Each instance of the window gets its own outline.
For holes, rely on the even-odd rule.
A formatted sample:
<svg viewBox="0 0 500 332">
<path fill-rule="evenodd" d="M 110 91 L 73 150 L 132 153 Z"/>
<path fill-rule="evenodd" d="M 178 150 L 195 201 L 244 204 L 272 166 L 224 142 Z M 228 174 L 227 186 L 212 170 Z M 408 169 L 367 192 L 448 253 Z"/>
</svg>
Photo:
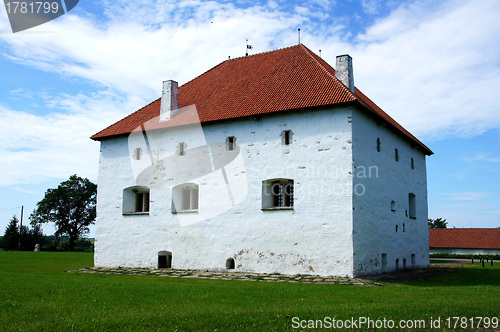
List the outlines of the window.
<svg viewBox="0 0 500 332">
<path fill-rule="evenodd" d="M 290 130 L 283 130 L 281 134 L 282 140 L 282 145 L 288 145 L 292 144 L 293 140 L 293 132 Z"/>
<path fill-rule="evenodd" d="M 183 142 L 180 142 L 178 145 L 177 150 L 177 154 L 180 156 L 184 156 L 186 153 L 187 144 Z"/>
<path fill-rule="evenodd" d="M 399 153 L 397 147 L 395 150 L 395 161 L 397 161 L 398 163 L 399 159 Z"/>
<path fill-rule="evenodd" d="M 409 217 L 415 219 L 416 219 L 416 209 L 415 194 L 411 193 L 409 195 Z"/>
<path fill-rule="evenodd" d="M 391 211 L 394 212 L 396 211 L 395 201 L 393 201 L 395 200 L 391 201 Z"/>
<path fill-rule="evenodd" d="M 172 252 L 168 251 L 160 251 L 158 254 L 158 268 L 171 268 L 172 266 Z"/>
<path fill-rule="evenodd" d="M 398 271 L 399 271 L 399 259 L 396 259 L 395 264 L 395 270 Z"/>
<path fill-rule="evenodd" d="M 382 263 L 382 272 L 385 272 L 387 269 L 387 255 L 388 254 L 384 253 L 381 255 Z"/>
<path fill-rule="evenodd" d="M 377 146 L 376 144 L 377 148 L 377 152 L 380 152 L 381 150 L 381 145 L 380 138 L 377 138 Z"/>
<path fill-rule="evenodd" d="M 134 160 L 140 160 L 142 156 L 142 149 L 140 148 L 136 148 L 134 151 L 133 156 Z"/>
<path fill-rule="evenodd" d="M 199 196 L 199 186 L 196 184 L 182 184 L 173 188 L 172 193 L 172 213 L 183 212 L 195 212 L 198 210 Z"/>
<path fill-rule="evenodd" d="M 136 194 L 136 207 L 135 211 L 138 212 L 149 212 L 149 192 L 139 192 L 137 193 Z"/>
<path fill-rule="evenodd" d="M 148 214 L 150 209 L 150 193 L 149 188 L 140 186 L 135 186 L 123 190 L 123 214 Z"/>
<path fill-rule="evenodd" d="M 263 181 L 262 204 L 262 209 L 293 209 L 294 203 L 294 181 L 290 179 L 274 179 Z"/>
<path fill-rule="evenodd" d="M 411 169 L 414 169 L 414 160 L 415 159 L 411 158 Z"/>
<path fill-rule="evenodd" d="M 411 254 L 411 267 L 414 268 L 416 267 L 415 254 Z"/>
<path fill-rule="evenodd" d="M 226 149 L 230 151 L 232 151 L 236 149 L 236 137 L 232 136 L 228 137 L 227 136 L 226 143 Z"/>
<path fill-rule="evenodd" d="M 226 261 L 226 269 L 228 270 L 235 269 L 235 262 L 233 258 L 228 258 Z"/>
</svg>

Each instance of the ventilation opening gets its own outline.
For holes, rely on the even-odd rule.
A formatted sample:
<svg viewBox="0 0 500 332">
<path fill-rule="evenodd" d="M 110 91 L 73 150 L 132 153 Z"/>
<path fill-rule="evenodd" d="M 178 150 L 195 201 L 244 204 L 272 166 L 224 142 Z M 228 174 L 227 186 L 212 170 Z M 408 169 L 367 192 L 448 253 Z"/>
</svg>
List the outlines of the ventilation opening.
<svg viewBox="0 0 500 332">
<path fill-rule="evenodd" d="M 171 268 L 172 266 L 172 253 L 168 251 L 163 251 L 158 253 L 158 268 Z"/>
<path fill-rule="evenodd" d="M 228 258 L 226 261 L 226 269 L 228 270 L 235 269 L 235 262 L 233 258 Z"/>
<path fill-rule="evenodd" d="M 387 254 L 385 253 L 383 253 L 381 259 L 382 257 L 382 272 L 386 272 L 387 268 Z"/>
</svg>

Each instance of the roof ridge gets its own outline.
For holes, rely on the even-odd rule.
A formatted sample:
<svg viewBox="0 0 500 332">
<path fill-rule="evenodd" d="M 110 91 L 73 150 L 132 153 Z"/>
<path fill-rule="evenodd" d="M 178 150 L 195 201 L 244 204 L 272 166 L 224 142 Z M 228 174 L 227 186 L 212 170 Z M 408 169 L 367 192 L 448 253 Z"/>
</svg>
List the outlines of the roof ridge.
<svg viewBox="0 0 500 332">
<path fill-rule="evenodd" d="M 317 55 L 304 45 L 303 44 L 299 44 L 311 59 L 317 63 L 323 71 L 324 71 L 336 81 L 338 82 L 343 90 L 349 94 L 356 100 L 357 98 L 356 94 L 349 90 L 336 76 L 331 74 L 330 71 L 327 70 L 322 63 L 321 63 L 316 59 Z M 336 72 L 334 68 L 332 66 L 332 69 Z"/>
</svg>

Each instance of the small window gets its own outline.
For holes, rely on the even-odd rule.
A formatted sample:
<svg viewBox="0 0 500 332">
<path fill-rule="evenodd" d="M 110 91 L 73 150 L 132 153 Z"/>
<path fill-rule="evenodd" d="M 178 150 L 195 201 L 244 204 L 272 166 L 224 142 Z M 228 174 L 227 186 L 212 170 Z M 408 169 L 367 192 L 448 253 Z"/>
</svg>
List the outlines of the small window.
<svg viewBox="0 0 500 332">
<path fill-rule="evenodd" d="M 411 267 L 413 268 L 417 267 L 416 266 L 415 254 L 411 254 Z"/>
<path fill-rule="evenodd" d="M 186 153 L 187 144 L 183 142 L 181 142 L 178 144 L 177 153 L 180 156 L 184 156 Z"/>
<path fill-rule="evenodd" d="M 292 135 L 293 137 L 293 132 L 290 130 L 284 130 L 281 135 L 282 139 L 282 145 L 288 145 L 292 144 L 293 140 Z"/>
<path fill-rule="evenodd" d="M 388 254 L 384 253 L 381 255 L 382 263 L 382 272 L 388 271 L 387 270 L 387 255 Z"/>
<path fill-rule="evenodd" d="M 391 211 L 394 212 L 396 211 L 395 201 L 393 201 L 395 200 L 391 201 Z"/>
<path fill-rule="evenodd" d="M 232 136 L 228 137 L 227 136 L 226 142 L 226 146 L 227 150 L 232 151 L 236 149 L 236 137 Z"/>
<path fill-rule="evenodd" d="M 196 184 L 182 184 L 173 188 L 172 193 L 172 213 L 181 212 L 195 212 L 198 210 L 199 196 L 199 186 Z"/>
<path fill-rule="evenodd" d="M 399 153 L 397 147 L 395 150 L 395 161 L 397 161 L 398 163 L 399 159 Z"/>
<path fill-rule="evenodd" d="M 172 266 L 172 253 L 169 251 L 162 251 L 158 253 L 158 268 L 162 269 L 163 268 L 171 268 Z"/>
<path fill-rule="evenodd" d="M 395 228 L 396 234 L 398 231 L 398 225 L 396 225 Z"/>
<path fill-rule="evenodd" d="M 133 156 L 134 160 L 141 160 L 142 156 L 142 149 L 140 148 L 136 148 L 134 151 L 134 152 Z"/>
<path fill-rule="evenodd" d="M 263 209 L 284 208 L 293 208 L 294 204 L 294 181 L 290 179 L 276 179 L 270 180 L 263 181 L 262 206 Z"/>
<path fill-rule="evenodd" d="M 377 138 L 376 144 L 377 152 L 380 152 L 381 150 L 381 145 L 380 138 Z"/>
<path fill-rule="evenodd" d="M 235 262 L 233 258 L 228 258 L 226 261 L 226 269 L 228 270 L 235 269 Z"/>
<path fill-rule="evenodd" d="M 416 207 L 415 194 L 411 193 L 409 195 L 409 217 L 413 219 L 416 219 Z"/>
<path fill-rule="evenodd" d="M 404 259 L 403 260 L 403 270 L 406 270 L 407 268 L 406 258 Z"/>
<path fill-rule="evenodd" d="M 405 229 L 405 224 L 403 222 L 403 232 L 407 231 Z"/>
<path fill-rule="evenodd" d="M 399 271 L 399 259 L 396 259 L 395 264 L 395 270 L 398 271 Z"/>
<path fill-rule="evenodd" d="M 150 193 L 149 188 L 140 186 L 132 187 L 123 190 L 123 214 L 148 213 L 150 209 Z"/>
<path fill-rule="evenodd" d="M 411 169 L 414 169 L 414 160 L 415 159 L 411 158 Z"/>
</svg>

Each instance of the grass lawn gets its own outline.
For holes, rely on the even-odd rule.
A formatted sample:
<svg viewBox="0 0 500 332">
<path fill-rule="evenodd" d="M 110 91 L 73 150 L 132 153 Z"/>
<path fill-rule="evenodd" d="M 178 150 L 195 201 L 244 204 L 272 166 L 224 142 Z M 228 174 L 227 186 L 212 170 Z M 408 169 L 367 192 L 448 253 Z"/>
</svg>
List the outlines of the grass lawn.
<svg viewBox="0 0 500 332">
<path fill-rule="evenodd" d="M 171 278 L 146 276 L 65 273 L 64 271 L 93 265 L 93 253 L 21 252 L 0 252 L 0 326 L 1 330 L 36 331 L 84 330 L 129 330 L 193 331 L 292 330 L 292 317 L 298 317 L 302 320 L 322 320 L 326 317 L 347 320 L 369 317 L 374 320 L 386 318 L 393 321 L 424 319 L 429 330 L 429 319 L 441 317 L 442 323 L 449 317 L 500 317 L 500 263 L 483 268 L 478 264 L 468 266 L 446 274 L 434 276 L 430 280 L 394 283 L 379 287 L 361 287 L 349 285 L 322 285 L 308 284 Z"/>
</svg>

